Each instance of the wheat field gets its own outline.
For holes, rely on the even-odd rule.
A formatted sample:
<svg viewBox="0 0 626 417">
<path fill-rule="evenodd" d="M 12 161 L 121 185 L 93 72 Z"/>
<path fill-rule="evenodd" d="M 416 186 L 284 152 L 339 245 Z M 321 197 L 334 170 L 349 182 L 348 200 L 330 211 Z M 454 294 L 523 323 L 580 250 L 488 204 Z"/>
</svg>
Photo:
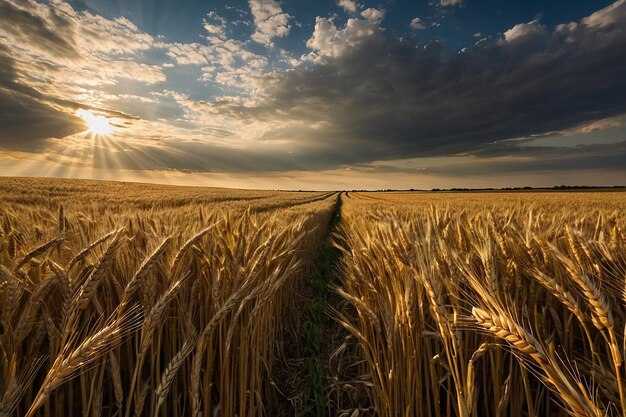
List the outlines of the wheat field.
<svg viewBox="0 0 626 417">
<path fill-rule="evenodd" d="M 337 243 L 343 253 L 341 284 L 338 289 L 344 301 L 334 314 L 346 330 L 345 341 L 337 353 L 336 370 L 356 365 L 355 379 L 342 382 L 352 391 L 336 393 L 346 411 L 382 416 L 585 416 L 626 415 L 624 371 L 626 261 L 625 198 L 624 193 L 458 193 L 444 194 L 420 193 L 350 194 L 344 203 Z"/>
<path fill-rule="evenodd" d="M 180 417 L 309 416 L 598 416 L 626 416 L 626 309 L 626 192 L 418 193 L 291 192 L 234 190 L 72 180 L 0 178 L 0 416 Z"/>
<path fill-rule="evenodd" d="M 288 320 L 299 306 L 293 295 L 322 238 L 334 203 L 333 193 L 282 193 L 214 190 L 69 181 L 25 180 L 2 180 L 0 255 L 2 326 L 1 399 L 0 416 L 141 416 L 258 415 L 284 401 L 276 384 L 267 384 L 276 377 L 277 363 L 284 361 L 284 342 L 295 323 Z"/>
</svg>

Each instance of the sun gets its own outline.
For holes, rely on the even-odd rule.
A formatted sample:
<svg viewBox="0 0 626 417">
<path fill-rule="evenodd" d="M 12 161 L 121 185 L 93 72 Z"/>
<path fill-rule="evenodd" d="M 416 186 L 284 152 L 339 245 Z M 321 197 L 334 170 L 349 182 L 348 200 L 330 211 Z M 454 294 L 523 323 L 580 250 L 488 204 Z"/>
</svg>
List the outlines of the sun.
<svg viewBox="0 0 626 417">
<path fill-rule="evenodd" d="M 106 135 L 112 133 L 112 127 L 107 118 L 99 115 L 95 115 L 91 112 L 83 109 L 79 109 L 76 114 L 83 119 L 86 123 L 90 132 L 94 134 L 101 135 Z"/>
</svg>

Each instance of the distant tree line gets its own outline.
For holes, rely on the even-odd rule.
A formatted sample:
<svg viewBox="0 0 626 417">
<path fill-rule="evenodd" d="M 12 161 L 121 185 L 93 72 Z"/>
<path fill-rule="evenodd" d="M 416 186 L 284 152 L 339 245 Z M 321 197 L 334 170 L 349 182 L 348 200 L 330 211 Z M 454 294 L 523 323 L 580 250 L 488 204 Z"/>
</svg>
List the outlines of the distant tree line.
<svg viewBox="0 0 626 417">
<path fill-rule="evenodd" d="M 604 186 L 596 186 L 574 185 L 557 185 L 559 186 L 547 187 L 536 187 L 526 186 L 520 187 L 486 188 L 452 188 L 446 189 L 434 188 L 430 191 L 479 191 L 502 190 L 569 190 L 592 189 L 622 189 L 626 188 L 626 185 Z"/>
<path fill-rule="evenodd" d="M 529 186 L 496 188 L 492 187 L 476 188 L 464 188 L 460 187 L 446 188 L 433 188 L 429 190 L 435 192 L 450 192 L 485 191 L 505 191 L 528 190 L 574 190 L 597 189 L 626 189 L 626 185 L 602 186 L 570 185 L 559 185 L 551 187 L 533 187 Z M 425 189 L 417 189 L 413 188 L 409 189 L 394 189 L 388 188 L 386 189 L 367 190 L 365 189 L 353 189 L 348 192 L 394 192 L 392 191 L 411 192 L 428 191 Z"/>
</svg>

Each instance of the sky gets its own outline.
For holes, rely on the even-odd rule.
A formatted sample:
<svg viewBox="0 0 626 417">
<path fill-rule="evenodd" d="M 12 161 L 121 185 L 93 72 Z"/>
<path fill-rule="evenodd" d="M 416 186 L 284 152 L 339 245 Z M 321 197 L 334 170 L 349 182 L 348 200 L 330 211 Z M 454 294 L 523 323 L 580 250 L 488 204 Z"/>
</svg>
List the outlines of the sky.
<svg viewBox="0 0 626 417">
<path fill-rule="evenodd" d="M 536 0 L 522 1 L 486 0 L 255 0 L 226 2 L 191 0 L 0 0 L 0 175 L 70 177 L 264 189 L 382 189 L 626 184 L 626 0 Z"/>
</svg>

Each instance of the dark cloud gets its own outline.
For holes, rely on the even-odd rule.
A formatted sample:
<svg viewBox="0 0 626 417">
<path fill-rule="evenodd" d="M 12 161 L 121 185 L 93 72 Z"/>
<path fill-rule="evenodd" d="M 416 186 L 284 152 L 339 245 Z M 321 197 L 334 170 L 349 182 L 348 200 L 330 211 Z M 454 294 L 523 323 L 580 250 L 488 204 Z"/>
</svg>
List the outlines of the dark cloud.
<svg viewBox="0 0 626 417">
<path fill-rule="evenodd" d="M 304 149 L 313 151 L 293 156 L 312 169 L 384 159 L 447 155 L 470 152 L 502 140 L 561 131 L 600 119 L 626 114 L 626 1 L 622 0 L 585 19 L 549 30 L 536 21 L 519 25 L 507 32 L 502 39 L 484 40 L 464 51 L 452 51 L 439 41 L 417 46 L 413 41 L 395 38 L 370 22 L 352 23 L 353 28 L 336 29 L 330 22 L 319 19 L 314 38 L 318 54 L 314 64 L 266 76 L 255 105 L 223 101 L 214 104 L 214 111 L 237 119 L 274 120 L 319 124 L 319 128 L 302 130 L 276 129 L 265 134 L 264 140 L 287 139 L 310 144 Z"/>
<path fill-rule="evenodd" d="M 17 3 L 10 0 L 2 0 L 0 4 L 0 32 L 8 33 L 15 39 L 47 53 L 64 57 L 78 57 L 74 42 L 74 20 L 66 14 L 62 7 L 46 7 L 28 0 Z"/>
<path fill-rule="evenodd" d="M 499 155 L 497 151 L 489 150 L 477 154 L 482 157 L 480 160 L 468 161 L 460 157 L 458 162 L 454 162 L 440 166 L 427 168 L 422 172 L 446 176 L 453 176 L 472 175 L 476 176 L 505 175 L 515 173 L 548 172 L 563 172 L 574 171 L 579 172 L 607 170 L 619 173 L 611 179 L 616 184 L 626 184 L 626 172 L 624 172 L 624 162 L 626 158 L 626 141 L 617 143 L 609 144 L 582 145 L 567 149 L 560 147 L 526 147 L 510 148 Z M 505 156 L 509 158 L 497 158 L 497 156 Z"/>
<path fill-rule="evenodd" d="M 7 55 L 7 49 L 0 44 L 0 127 L 0 148 L 26 150 L 31 151 L 39 148 L 45 139 L 52 137 L 62 137 L 79 132 L 85 129 L 84 125 L 79 118 L 54 108 L 42 101 L 42 96 L 38 91 L 17 82 L 17 74 L 14 68 L 14 60 Z"/>
</svg>

